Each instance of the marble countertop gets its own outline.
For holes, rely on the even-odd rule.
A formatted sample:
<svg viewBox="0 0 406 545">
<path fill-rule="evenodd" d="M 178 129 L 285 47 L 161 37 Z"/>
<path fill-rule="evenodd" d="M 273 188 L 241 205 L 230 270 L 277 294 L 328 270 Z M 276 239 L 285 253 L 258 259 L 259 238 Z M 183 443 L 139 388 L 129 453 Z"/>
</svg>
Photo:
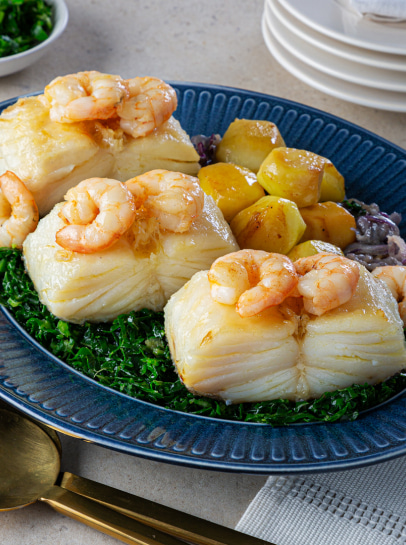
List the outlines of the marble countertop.
<svg viewBox="0 0 406 545">
<path fill-rule="evenodd" d="M 56 76 L 83 70 L 97 70 L 122 76 L 149 75 L 171 80 L 219 84 L 272 94 L 309 105 L 349 120 L 384 137 L 406 149 L 406 115 L 359 106 L 331 97 L 313 89 L 292 76 L 271 57 L 260 34 L 263 0 L 227 0 L 223 2 L 190 0 L 117 0 L 113 2 L 106 0 L 67 0 L 70 16 L 68 27 L 47 57 L 22 72 L 0 79 L 0 101 L 22 94 L 40 90 Z M 61 435 L 63 447 L 62 469 L 69 471 L 230 527 L 235 525 L 256 493 L 266 480 L 265 476 L 242 475 L 193 469 L 132 457 Z M 23 509 L 0 513 L 1 545 L 109 545 L 117 541 L 55 512 L 46 505 L 35 504 Z"/>
</svg>

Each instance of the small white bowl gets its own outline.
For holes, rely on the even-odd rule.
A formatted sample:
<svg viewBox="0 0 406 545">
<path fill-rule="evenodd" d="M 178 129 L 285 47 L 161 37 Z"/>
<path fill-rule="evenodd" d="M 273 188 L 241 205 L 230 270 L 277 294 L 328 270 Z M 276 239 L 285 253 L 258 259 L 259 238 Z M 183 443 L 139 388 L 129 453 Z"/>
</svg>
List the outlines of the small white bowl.
<svg viewBox="0 0 406 545">
<path fill-rule="evenodd" d="M 53 42 L 60 36 L 65 29 L 68 22 L 68 10 L 64 0 L 46 0 L 46 3 L 53 6 L 53 28 L 51 34 L 46 40 L 35 46 L 23 52 L 5 57 L 0 57 L 0 77 L 14 73 L 23 69 L 34 63 L 42 57 L 50 47 Z"/>
</svg>

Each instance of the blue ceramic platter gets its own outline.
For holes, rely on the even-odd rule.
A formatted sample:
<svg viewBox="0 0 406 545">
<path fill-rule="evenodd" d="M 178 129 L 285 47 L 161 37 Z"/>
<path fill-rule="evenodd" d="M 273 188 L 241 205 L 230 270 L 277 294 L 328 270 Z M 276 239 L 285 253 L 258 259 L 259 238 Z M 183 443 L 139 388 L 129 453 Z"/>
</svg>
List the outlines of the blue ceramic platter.
<svg viewBox="0 0 406 545">
<path fill-rule="evenodd" d="M 62 432 L 118 451 L 159 461 L 206 469 L 261 474 L 318 472 L 353 468 L 380 462 L 406 454 L 406 394 L 364 414 L 356 422 L 305 424 L 274 428 L 266 425 L 225 421 L 185 414 L 161 408 L 126 396 L 102 386 L 80 374 L 44 350 L 34 341 L 3 311 L 0 320 L 0 398 L 34 418 Z M 277 124 L 288 146 L 310 150 L 331 159 L 345 177 L 348 197 L 357 197 L 367 202 L 376 202 L 386 211 L 400 211 L 404 218 L 401 226 L 404 237 L 406 230 L 406 151 L 355 125 L 326 113 L 276 97 L 232 88 L 186 83 L 172 83 L 178 93 L 179 105 L 175 115 L 189 135 L 223 133 L 234 118 L 268 119 Z M 17 99 L 13 99 L 0 105 L 4 109 Z"/>
</svg>

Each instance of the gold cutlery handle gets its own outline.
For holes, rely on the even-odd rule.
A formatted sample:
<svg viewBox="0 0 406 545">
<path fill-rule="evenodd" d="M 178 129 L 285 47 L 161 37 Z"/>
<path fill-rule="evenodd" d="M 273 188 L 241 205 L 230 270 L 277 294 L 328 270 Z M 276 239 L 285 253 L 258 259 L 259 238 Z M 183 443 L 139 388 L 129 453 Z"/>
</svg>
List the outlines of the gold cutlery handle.
<svg viewBox="0 0 406 545">
<path fill-rule="evenodd" d="M 51 486 L 39 499 L 49 505 L 62 514 L 72 518 L 130 545 L 185 545 L 181 541 L 171 536 L 126 516 L 103 505 L 58 486 Z"/>
<path fill-rule="evenodd" d="M 59 483 L 61 487 L 93 500 L 109 508 L 175 537 L 201 545 L 274 545 L 256 538 L 171 508 L 133 495 L 73 474 L 66 472 L 61 474 Z"/>
</svg>

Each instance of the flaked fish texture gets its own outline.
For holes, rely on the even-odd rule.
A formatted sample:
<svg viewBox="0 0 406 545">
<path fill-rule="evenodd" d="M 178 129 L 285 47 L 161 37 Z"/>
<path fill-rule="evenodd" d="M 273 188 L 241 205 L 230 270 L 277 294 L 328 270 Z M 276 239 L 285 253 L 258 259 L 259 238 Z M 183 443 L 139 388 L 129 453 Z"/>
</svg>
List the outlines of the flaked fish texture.
<svg viewBox="0 0 406 545">
<path fill-rule="evenodd" d="M 298 300 L 291 298 L 252 317 L 240 317 L 233 306 L 215 302 L 211 297 L 207 271 L 201 271 L 172 296 L 165 308 L 165 329 L 173 361 L 179 375 L 186 387 L 197 394 L 219 398 L 231 403 L 263 401 L 282 398 L 296 401 L 319 397 L 323 393 L 356 384 L 376 384 L 406 368 L 406 353 L 403 329 L 396 302 L 383 283 L 376 281 L 364 267 L 360 265 L 360 279 L 355 293 L 350 301 L 320 316 L 305 313 Z"/>
<path fill-rule="evenodd" d="M 173 116 L 147 136 L 136 138 L 124 133 L 114 120 L 100 120 L 71 123 L 62 123 L 50 120 L 50 109 L 40 96 L 21 98 L 0 115 L 0 172 L 13 171 L 33 194 L 41 217 L 49 212 L 55 204 L 61 201 L 69 188 L 73 187 L 83 180 L 90 177 L 113 178 L 123 182 L 140 174 L 156 168 L 160 168 L 195 175 L 199 169 L 199 157 L 192 144 L 189 137 Z"/>
<path fill-rule="evenodd" d="M 203 211 L 193 222 L 188 231 L 183 233 L 159 232 L 153 240 L 149 231 L 145 236 L 146 244 L 142 245 L 142 235 L 135 225 L 110 248 L 90 254 L 83 254 L 64 249 L 55 242 L 55 234 L 65 225 L 59 214 L 62 204 L 57 204 L 51 212 L 40 221 L 35 232 L 26 239 L 23 248 L 25 265 L 42 302 L 55 315 L 61 319 L 77 323 L 111 321 L 120 314 L 147 308 L 156 311 L 162 310 L 169 297 L 198 271 L 208 268 L 216 258 L 238 248 L 230 229 L 212 198 L 205 195 Z"/>
</svg>

